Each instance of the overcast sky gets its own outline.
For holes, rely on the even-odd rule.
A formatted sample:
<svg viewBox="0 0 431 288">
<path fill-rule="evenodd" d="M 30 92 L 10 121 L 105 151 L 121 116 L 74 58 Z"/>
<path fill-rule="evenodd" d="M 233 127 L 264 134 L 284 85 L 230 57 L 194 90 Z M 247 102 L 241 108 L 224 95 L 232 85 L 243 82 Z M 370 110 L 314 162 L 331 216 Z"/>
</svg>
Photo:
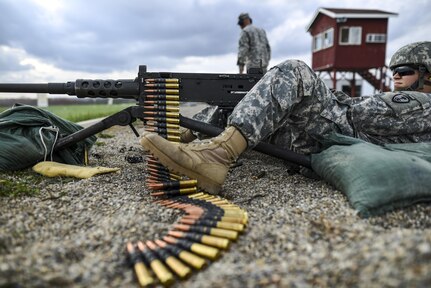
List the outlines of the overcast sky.
<svg viewBox="0 0 431 288">
<path fill-rule="evenodd" d="M 155 1 L 143 0 L 0 0 L 0 82 L 62 82 L 79 78 L 136 78 L 138 65 L 147 64 L 148 71 L 213 72 L 237 73 L 236 56 L 240 29 L 236 22 L 240 12 L 249 12 L 255 25 L 266 29 L 272 49 L 272 58 L 270 66 L 289 58 L 301 59 L 311 64 L 311 37 L 306 28 L 318 8 L 358 8 L 377 9 L 400 14 L 389 19 L 387 54 L 388 58 L 400 46 L 416 41 L 431 40 L 429 36 L 431 17 L 431 0 L 396 1 L 392 0 L 321 0 L 317 1 L 297 0 L 159 0 Z"/>
</svg>

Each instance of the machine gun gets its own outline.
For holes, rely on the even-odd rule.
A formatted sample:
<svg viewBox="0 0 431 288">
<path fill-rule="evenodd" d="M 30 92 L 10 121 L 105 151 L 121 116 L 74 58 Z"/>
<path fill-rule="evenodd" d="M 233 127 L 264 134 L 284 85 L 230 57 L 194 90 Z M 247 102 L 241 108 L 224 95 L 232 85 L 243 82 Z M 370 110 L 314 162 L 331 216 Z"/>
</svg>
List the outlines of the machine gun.
<svg viewBox="0 0 431 288">
<path fill-rule="evenodd" d="M 15 93 L 34 93 L 65 94 L 82 98 L 114 98 L 133 99 L 137 100 L 137 105 L 129 107 L 106 118 L 88 127 L 59 139 L 53 150 L 60 150 L 111 127 L 116 125 L 125 126 L 129 125 L 137 137 L 139 134 L 132 124 L 138 119 L 144 120 L 145 109 L 144 104 L 150 94 L 163 92 L 168 87 L 174 87 L 178 94 L 180 102 L 204 102 L 210 105 L 216 105 L 226 113 L 232 110 L 245 95 L 260 79 L 263 75 L 261 69 L 249 70 L 247 74 L 201 73 L 157 72 L 147 72 L 147 65 L 140 65 L 136 79 L 106 80 L 79 79 L 73 82 L 59 83 L 28 84 L 0 83 L 0 92 Z M 308 157 L 264 143 L 260 143 L 256 150 L 279 157 L 306 167 L 310 166 Z M 179 115 L 179 121 L 181 126 L 200 132 L 209 136 L 217 136 L 223 129 Z M 273 153 L 287 153 L 287 157 Z"/>
</svg>

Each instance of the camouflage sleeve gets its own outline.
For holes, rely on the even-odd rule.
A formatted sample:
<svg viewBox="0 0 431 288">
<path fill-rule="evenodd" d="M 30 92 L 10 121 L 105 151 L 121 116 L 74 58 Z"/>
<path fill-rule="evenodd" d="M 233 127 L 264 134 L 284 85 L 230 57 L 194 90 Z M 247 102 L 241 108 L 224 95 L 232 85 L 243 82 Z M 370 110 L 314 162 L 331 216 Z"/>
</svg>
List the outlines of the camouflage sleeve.
<svg viewBox="0 0 431 288">
<path fill-rule="evenodd" d="M 241 33 L 239 41 L 238 56 L 237 65 L 245 65 L 248 52 L 250 48 L 249 39 L 249 38 L 246 32 L 243 30 Z"/>
<path fill-rule="evenodd" d="M 262 29 L 263 31 L 264 38 L 266 50 L 267 50 L 266 57 L 265 61 L 267 62 L 265 63 L 269 63 L 269 62 L 271 58 L 271 48 L 266 34 L 265 30 Z"/>
<path fill-rule="evenodd" d="M 351 119 L 359 138 L 375 144 L 390 143 L 406 143 L 431 142 L 431 128 L 429 124 L 431 120 L 431 94 L 414 91 L 396 91 L 394 92 L 385 92 L 366 98 L 352 106 L 351 113 Z"/>
<path fill-rule="evenodd" d="M 271 58 L 271 49 L 268 39 L 266 35 L 266 32 L 264 30 L 265 35 L 266 43 L 267 50 L 268 52 L 268 63 Z"/>
</svg>

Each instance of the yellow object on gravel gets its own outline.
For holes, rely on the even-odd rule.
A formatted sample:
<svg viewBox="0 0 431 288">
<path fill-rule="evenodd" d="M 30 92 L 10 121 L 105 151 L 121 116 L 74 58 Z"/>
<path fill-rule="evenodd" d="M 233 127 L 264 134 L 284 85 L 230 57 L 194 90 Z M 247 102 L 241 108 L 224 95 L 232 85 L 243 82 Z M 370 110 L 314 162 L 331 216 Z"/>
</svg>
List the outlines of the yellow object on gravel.
<svg viewBox="0 0 431 288">
<path fill-rule="evenodd" d="M 79 178 L 84 179 L 89 178 L 95 175 L 119 171 L 121 169 L 119 168 L 95 167 L 85 167 L 55 162 L 49 161 L 44 161 L 35 165 L 32 169 L 36 172 L 45 176 L 51 177 L 62 176 Z"/>
</svg>

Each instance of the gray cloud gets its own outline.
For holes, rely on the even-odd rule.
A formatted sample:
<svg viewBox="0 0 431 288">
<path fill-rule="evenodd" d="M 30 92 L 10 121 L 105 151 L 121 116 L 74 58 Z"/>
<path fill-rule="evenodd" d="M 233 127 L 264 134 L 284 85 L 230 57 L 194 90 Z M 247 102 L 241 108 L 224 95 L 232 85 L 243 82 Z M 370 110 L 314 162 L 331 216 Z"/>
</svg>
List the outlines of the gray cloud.
<svg viewBox="0 0 431 288">
<path fill-rule="evenodd" d="M 161 57 L 174 60 L 186 56 L 207 56 L 227 53 L 235 49 L 236 36 L 239 32 L 235 30 L 236 14 L 217 14 L 213 11 L 222 11 L 224 4 L 219 3 L 210 9 L 196 1 L 185 1 L 186 5 L 173 5 L 168 1 L 158 1 L 149 5 L 144 4 L 140 1 L 128 1 L 124 4 L 110 5 L 113 1 L 68 1 L 58 23 L 45 16 L 41 8 L 29 2 L 25 9 L 16 1 L 1 2 L 0 8 L 9 17 L 3 17 L 0 21 L 0 44 L 23 48 L 28 53 L 64 69 L 72 69 L 77 68 L 97 72 L 104 71 L 112 67 L 122 69 L 136 65 L 136 59 L 146 59 L 151 62 Z M 230 26 L 223 23 L 233 22 Z"/>
<path fill-rule="evenodd" d="M 20 63 L 20 59 L 15 55 L 11 53 L 3 53 L 5 52 L 0 50 L 0 70 L 1 74 L 10 72 L 23 71 L 27 70 L 32 69 L 32 65 L 26 64 L 25 65 L 21 64 Z"/>
<path fill-rule="evenodd" d="M 319 1 L 312 3 L 301 1 L 272 1 L 212 0 L 150 1 L 135 0 L 121 1 L 108 0 L 104 1 L 63 1 L 57 15 L 48 12 L 35 2 L 28 0 L 0 0 L 0 9 L 2 15 L 0 22 L 0 45 L 23 49 L 27 54 L 59 69 L 72 71 L 76 70 L 94 73 L 104 73 L 116 70 L 134 69 L 139 64 L 169 68 L 179 63 L 187 56 L 209 57 L 236 53 L 238 37 L 240 30 L 236 24 L 238 13 L 249 12 L 257 26 L 264 27 L 268 34 L 270 42 L 273 35 L 272 50 L 273 58 L 287 58 L 291 55 L 302 55 L 310 53 L 311 37 L 304 29 L 318 7 L 377 8 L 372 0 L 361 2 L 364 7 L 351 7 L 343 1 Z M 418 17 L 417 11 L 429 11 L 431 1 L 420 0 L 418 5 L 399 4 L 395 7 L 392 1 L 380 1 L 380 9 L 401 13 L 399 18 L 390 19 L 389 40 L 402 44 L 403 36 L 411 32 L 411 24 L 416 23 L 417 27 L 426 27 L 430 16 Z M 20 65 L 17 59 L 5 59 L 10 55 L 0 54 L 1 71 L 32 68 Z M 416 38 L 423 34 L 415 32 Z"/>
</svg>

